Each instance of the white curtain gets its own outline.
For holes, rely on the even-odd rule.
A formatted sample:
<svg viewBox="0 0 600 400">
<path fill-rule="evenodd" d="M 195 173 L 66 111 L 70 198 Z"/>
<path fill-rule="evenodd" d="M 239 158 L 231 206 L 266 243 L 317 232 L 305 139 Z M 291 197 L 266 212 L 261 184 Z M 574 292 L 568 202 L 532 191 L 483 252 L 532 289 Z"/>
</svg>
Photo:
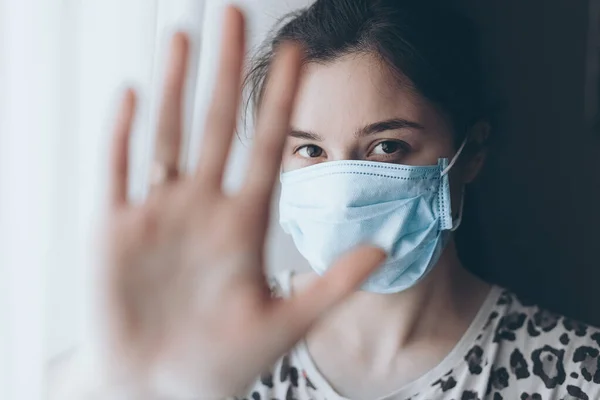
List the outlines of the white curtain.
<svg viewBox="0 0 600 400">
<path fill-rule="evenodd" d="M 151 156 L 158 96 L 160 92 L 167 39 L 175 29 L 184 29 L 190 33 L 195 50 L 192 59 L 194 73 L 188 83 L 184 164 L 193 168 L 216 67 L 223 0 L 0 0 L 0 400 L 44 399 L 45 372 L 48 361 L 74 348 L 93 332 L 93 322 L 88 317 L 86 297 L 91 286 L 89 266 L 93 261 L 93 237 L 105 198 L 107 147 L 115 105 L 124 86 L 133 85 L 140 93 L 140 106 L 133 135 L 130 194 L 140 200 L 146 191 L 146 172 Z M 238 0 L 249 16 L 250 39 L 249 48 L 253 48 L 283 13 L 307 4 L 310 0 Z M 274 217 L 268 258 L 269 268 L 306 268 L 289 240 L 279 231 Z M 241 179 L 249 142 L 235 144 L 227 184 L 235 189 Z"/>
</svg>

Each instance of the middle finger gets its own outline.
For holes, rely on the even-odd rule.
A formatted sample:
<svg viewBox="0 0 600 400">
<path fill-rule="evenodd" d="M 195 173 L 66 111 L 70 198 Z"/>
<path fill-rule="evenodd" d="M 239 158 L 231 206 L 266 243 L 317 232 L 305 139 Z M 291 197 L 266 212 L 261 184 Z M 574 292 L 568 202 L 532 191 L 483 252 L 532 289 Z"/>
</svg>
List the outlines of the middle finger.
<svg viewBox="0 0 600 400">
<path fill-rule="evenodd" d="M 186 35 L 182 33 L 178 33 L 173 38 L 171 45 L 171 52 L 165 82 L 158 126 L 155 142 L 155 147 L 154 162 L 159 166 L 172 175 L 177 174 L 182 132 L 182 112 L 183 94 L 187 70 L 189 47 L 189 41 Z"/>
<path fill-rule="evenodd" d="M 203 184 L 208 184 L 213 187 L 220 187 L 226 162 L 236 125 L 238 105 L 241 95 L 241 77 L 244 54 L 244 17 L 240 10 L 230 5 L 226 11 L 222 45 L 217 79 L 212 101 L 208 112 L 204 135 L 201 145 L 201 150 L 196 174 L 201 178 Z"/>
</svg>

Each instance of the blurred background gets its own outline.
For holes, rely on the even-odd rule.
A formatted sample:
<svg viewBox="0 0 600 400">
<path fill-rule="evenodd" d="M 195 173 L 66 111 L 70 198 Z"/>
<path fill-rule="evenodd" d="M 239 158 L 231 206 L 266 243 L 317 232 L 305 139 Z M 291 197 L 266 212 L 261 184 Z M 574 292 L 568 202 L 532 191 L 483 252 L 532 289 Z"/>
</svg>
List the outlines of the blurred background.
<svg viewBox="0 0 600 400">
<path fill-rule="evenodd" d="M 140 105 L 133 137 L 130 193 L 135 200 L 144 198 L 158 98 L 167 41 L 176 29 L 189 31 L 194 47 L 192 67 L 195 72 L 188 83 L 184 164 L 190 169 L 194 165 L 206 108 L 214 80 L 223 0 L 0 0 L 0 399 L 43 399 L 45 364 L 68 352 L 94 332 L 85 301 L 92 285 L 89 269 L 94 262 L 93 242 L 104 200 L 108 140 L 116 103 L 125 85 L 133 85 L 140 93 Z M 489 91 L 499 104 L 489 162 L 481 179 L 469 189 L 465 220 L 459 235 L 460 252 L 468 267 L 493 282 L 502 284 L 551 309 L 600 326 L 600 264 L 597 254 L 600 247 L 600 157 L 600 133 L 597 128 L 600 62 L 600 0 L 545 0 L 486 2 L 475 0 L 452 0 L 480 24 Z M 275 21 L 289 10 L 309 4 L 310 0 L 248 0 L 236 2 L 248 12 L 249 52 L 262 40 Z M 274 217 L 269 244 L 269 270 L 307 268 L 290 241 L 280 230 Z M 242 129 L 230 165 L 226 184 L 235 191 L 244 169 L 251 133 Z"/>
</svg>

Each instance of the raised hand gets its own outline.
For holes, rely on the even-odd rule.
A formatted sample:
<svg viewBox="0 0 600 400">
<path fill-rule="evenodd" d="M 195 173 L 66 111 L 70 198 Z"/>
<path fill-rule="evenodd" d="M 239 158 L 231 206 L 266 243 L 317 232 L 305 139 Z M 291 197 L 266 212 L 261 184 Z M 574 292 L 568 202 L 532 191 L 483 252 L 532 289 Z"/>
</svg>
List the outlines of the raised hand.
<svg viewBox="0 0 600 400">
<path fill-rule="evenodd" d="M 235 128 L 241 92 L 241 75 L 244 53 L 244 21 L 241 12 L 231 6 L 227 11 L 215 93 L 209 111 L 197 170 L 188 176 L 178 170 L 181 136 L 182 93 L 186 74 L 188 41 L 183 33 L 174 36 L 157 135 L 152 188 L 147 200 L 141 206 L 129 203 L 126 195 L 128 142 L 135 106 L 135 95 L 130 90 L 125 96 L 114 134 L 110 220 L 106 240 L 106 264 L 103 288 L 108 344 L 120 369 L 150 392 L 172 398 L 220 398 L 241 392 L 298 341 L 323 314 L 355 289 L 385 258 L 383 251 L 369 247 L 359 248 L 339 260 L 337 266 L 307 289 L 288 300 L 271 298 L 264 274 L 264 250 L 273 187 L 278 176 L 281 157 L 299 78 L 302 50 L 293 44 L 281 44 L 271 71 L 259 118 L 247 177 L 240 191 L 232 196 L 222 192 L 223 173 Z"/>
</svg>

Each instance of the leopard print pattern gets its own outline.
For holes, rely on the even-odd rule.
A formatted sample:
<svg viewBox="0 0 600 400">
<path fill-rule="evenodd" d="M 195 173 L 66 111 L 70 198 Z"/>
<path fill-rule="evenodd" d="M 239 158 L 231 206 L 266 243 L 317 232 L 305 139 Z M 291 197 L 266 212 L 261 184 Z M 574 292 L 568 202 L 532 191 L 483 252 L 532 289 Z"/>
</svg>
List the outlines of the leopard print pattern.
<svg viewBox="0 0 600 400">
<path fill-rule="evenodd" d="M 600 399 L 600 330 L 540 308 L 524 300 L 507 290 L 503 290 L 487 312 L 487 319 L 471 341 L 472 345 L 456 362 L 453 368 L 440 376 L 408 393 L 403 389 L 384 400 L 501 400 Z M 343 400 L 331 390 L 320 390 L 309 375 L 318 373 L 313 369 L 307 368 L 293 351 L 278 361 L 272 370 L 262 375 L 247 395 L 236 400 Z M 272 280 L 273 295 L 282 296 L 280 287 Z"/>
</svg>

